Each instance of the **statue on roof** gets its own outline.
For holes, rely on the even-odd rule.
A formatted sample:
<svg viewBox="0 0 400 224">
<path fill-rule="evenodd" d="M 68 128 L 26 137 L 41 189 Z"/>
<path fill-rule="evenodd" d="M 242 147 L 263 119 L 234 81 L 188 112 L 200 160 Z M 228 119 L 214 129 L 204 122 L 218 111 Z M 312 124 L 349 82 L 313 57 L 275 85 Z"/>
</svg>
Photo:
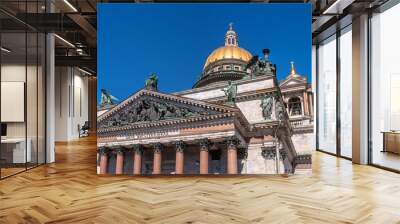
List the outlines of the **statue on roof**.
<svg viewBox="0 0 400 224">
<path fill-rule="evenodd" d="M 247 64 L 245 68 L 246 70 L 249 69 L 252 75 L 257 76 L 263 75 L 267 73 L 267 74 L 271 74 L 273 75 L 275 74 L 274 69 L 275 71 L 275 67 L 269 60 L 269 56 L 270 50 L 268 49 L 264 49 L 262 50 L 264 57 L 263 59 L 258 59 L 260 58 L 256 55 L 251 58 Z"/>
<path fill-rule="evenodd" d="M 110 106 L 115 104 L 118 100 L 117 98 L 113 96 L 105 89 L 101 89 L 101 100 L 100 107 Z"/>
<path fill-rule="evenodd" d="M 270 50 L 268 49 L 264 49 L 262 50 L 264 57 L 263 59 L 259 61 L 259 66 L 261 71 L 266 72 L 271 72 L 274 68 L 274 67 L 270 61 L 269 62 L 269 58 Z"/>
<path fill-rule="evenodd" d="M 145 82 L 145 89 L 155 91 L 159 90 L 158 89 L 158 78 L 156 74 L 154 73 L 153 72 Z"/>
<path fill-rule="evenodd" d="M 259 59 L 258 55 L 256 55 L 252 57 L 249 61 L 245 67 L 245 70 L 250 69 L 252 73 L 254 73 L 258 72 L 259 68 L 258 64 L 259 60 Z"/>
<path fill-rule="evenodd" d="M 232 83 L 232 81 L 228 81 L 228 86 L 222 89 L 222 92 L 223 90 L 225 95 L 228 99 L 227 100 L 228 103 L 233 104 L 235 103 L 237 91 L 237 85 Z"/>
</svg>

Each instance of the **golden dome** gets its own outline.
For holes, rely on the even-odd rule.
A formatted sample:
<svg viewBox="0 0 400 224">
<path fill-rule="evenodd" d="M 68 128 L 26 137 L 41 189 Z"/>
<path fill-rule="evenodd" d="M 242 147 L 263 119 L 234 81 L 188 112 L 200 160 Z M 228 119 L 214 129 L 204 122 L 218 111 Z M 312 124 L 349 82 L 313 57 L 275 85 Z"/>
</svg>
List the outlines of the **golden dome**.
<svg viewBox="0 0 400 224">
<path fill-rule="evenodd" d="M 226 59 L 238 59 L 247 62 L 252 58 L 252 55 L 246 50 L 238 46 L 238 38 L 236 33 L 233 29 L 232 24 L 231 22 L 227 31 L 225 35 L 225 45 L 214 50 L 208 57 L 205 64 L 203 69 L 207 67 L 209 64 L 219 60 Z"/>
<path fill-rule="evenodd" d="M 252 55 L 246 50 L 237 46 L 224 46 L 216 49 L 209 55 L 205 63 L 204 68 L 206 68 L 209 64 L 222 59 L 237 59 L 242 60 L 247 62 L 248 61 L 252 58 Z"/>
</svg>

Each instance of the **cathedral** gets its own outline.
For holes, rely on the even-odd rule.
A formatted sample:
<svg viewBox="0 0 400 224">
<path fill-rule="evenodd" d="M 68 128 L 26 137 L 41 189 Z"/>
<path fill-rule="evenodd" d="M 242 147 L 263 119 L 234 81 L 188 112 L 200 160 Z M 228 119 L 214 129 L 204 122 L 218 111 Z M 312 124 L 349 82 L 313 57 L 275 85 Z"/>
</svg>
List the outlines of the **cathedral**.
<svg viewBox="0 0 400 224">
<path fill-rule="evenodd" d="M 294 63 L 290 62 L 291 71 L 284 80 L 278 81 L 276 75 L 276 65 L 269 60 L 270 51 L 266 49 L 262 50 L 262 59 L 243 48 L 239 47 L 238 36 L 230 23 L 224 39 L 224 45 L 212 51 L 205 62 L 201 76 L 194 84 L 192 89 L 168 94 L 159 92 L 157 76 L 153 73 L 145 83 L 145 87 L 116 105 L 110 105 L 110 100 L 102 100 L 102 107 L 99 108 L 97 138 L 98 149 L 97 170 L 98 174 L 130 174 L 139 175 L 162 174 L 288 174 L 311 171 L 311 151 L 313 147 L 313 96 L 311 87 L 306 78 L 296 73 Z M 102 96 L 107 99 L 107 95 Z"/>
</svg>

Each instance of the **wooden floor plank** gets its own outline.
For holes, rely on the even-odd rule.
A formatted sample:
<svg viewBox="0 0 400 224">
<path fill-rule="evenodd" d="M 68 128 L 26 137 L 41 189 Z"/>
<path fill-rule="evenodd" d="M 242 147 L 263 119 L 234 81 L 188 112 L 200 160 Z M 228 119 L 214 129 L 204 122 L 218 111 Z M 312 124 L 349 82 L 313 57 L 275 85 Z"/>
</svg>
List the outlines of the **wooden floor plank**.
<svg viewBox="0 0 400 224">
<path fill-rule="evenodd" d="M 96 175 L 96 138 L 91 137 L 66 144 L 57 144 L 56 153 L 56 163 L 40 167 L 0 181 L 0 223 L 386 223 L 400 223 L 400 175 L 368 166 L 354 165 L 349 161 L 318 152 L 313 153 L 313 173 L 306 175 L 296 175 L 288 177 L 276 176 L 200 177 L 137 177 L 125 176 L 105 177 Z"/>
</svg>

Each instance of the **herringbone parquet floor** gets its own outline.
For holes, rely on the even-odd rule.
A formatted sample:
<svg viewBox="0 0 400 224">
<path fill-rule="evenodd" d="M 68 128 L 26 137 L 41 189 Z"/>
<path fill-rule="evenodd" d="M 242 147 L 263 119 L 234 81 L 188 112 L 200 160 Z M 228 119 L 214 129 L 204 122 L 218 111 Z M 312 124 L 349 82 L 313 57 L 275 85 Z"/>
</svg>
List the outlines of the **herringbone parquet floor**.
<svg viewBox="0 0 400 224">
<path fill-rule="evenodd" d="M 174 223 L 317 223 L 400 223 L 400 175 L 381 170 L 373 167 L 353 165 L 348 161 L 320 153 L 314 153 L 313 174 L 306 176 L 297 175 L 289 177 L 263 176 L 223 177 L 156 177 L 100 177 L 96 175 L 94 137 L 68 144 L 57 144 L 57 163 L 43 166 L 4 180 L 0 181 L 0 223 Z"/>
</svg>

